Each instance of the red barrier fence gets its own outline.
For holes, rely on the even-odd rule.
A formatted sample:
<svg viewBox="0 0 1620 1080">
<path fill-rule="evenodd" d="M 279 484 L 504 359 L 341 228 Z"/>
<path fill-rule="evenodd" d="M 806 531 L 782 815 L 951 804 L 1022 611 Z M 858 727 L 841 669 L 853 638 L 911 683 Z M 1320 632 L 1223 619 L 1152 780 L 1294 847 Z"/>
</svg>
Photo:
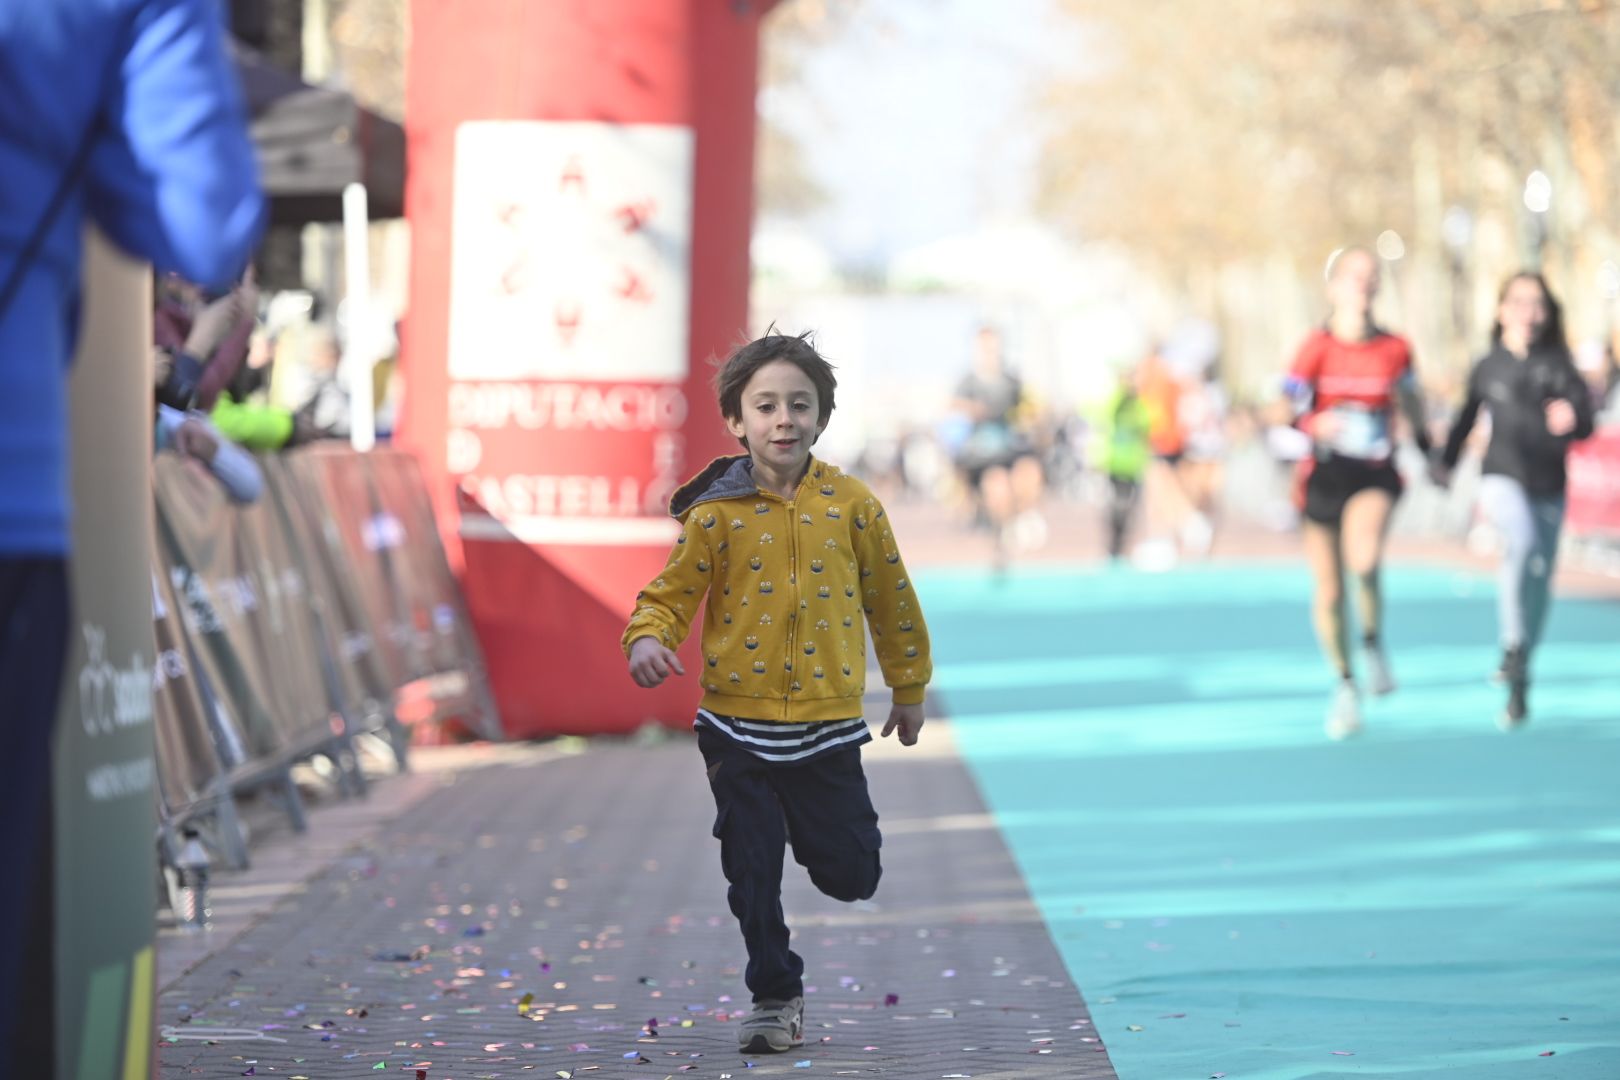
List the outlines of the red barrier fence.
<svg viewBox="0 0 1620 1080">
<path fill-rule="evenodd" d="M 1611 426 L 1600 431 L 1592 438 L 1575 445 L 1568 458 L 1568 486 L 1567 527 L 1572 534 L 1581 537 L 1620 541 L 1620 426 Z"/>
</svg>

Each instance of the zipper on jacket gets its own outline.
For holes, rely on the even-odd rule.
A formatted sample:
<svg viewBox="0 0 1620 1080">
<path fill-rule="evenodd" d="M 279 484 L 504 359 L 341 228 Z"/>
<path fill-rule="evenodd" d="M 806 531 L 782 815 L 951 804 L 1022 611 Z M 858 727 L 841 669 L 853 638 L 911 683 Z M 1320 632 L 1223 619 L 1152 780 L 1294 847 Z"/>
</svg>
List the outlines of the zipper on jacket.
<svg viewBox="0 0 1620 1080">
<path fill-rule="evenodd" d="M 790 609 L 788 615 L 788 626 L 786 656 L 789 668 L 785 673 L 787 681 L 784 690 L 784 719 L 792 720 L 792 688 L 796 673 L 792 665 L 797 665 L 797 617 L 800 611 L 800 586 L 798 580 L 796 495 L 793 500 L 786 502 L 786 516 L 789 559 Z"/>
</svg>

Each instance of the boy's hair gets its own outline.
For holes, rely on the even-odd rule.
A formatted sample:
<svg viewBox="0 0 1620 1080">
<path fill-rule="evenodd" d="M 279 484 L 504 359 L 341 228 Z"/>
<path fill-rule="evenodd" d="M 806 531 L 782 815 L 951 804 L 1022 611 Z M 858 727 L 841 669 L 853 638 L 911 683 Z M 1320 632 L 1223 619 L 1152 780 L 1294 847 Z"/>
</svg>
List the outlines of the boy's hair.
<svg viewBox="0 0 1620 1080">
<path fill-rule="evenodd" d="M 816 389 L 819 409 L 818 427 L 824 427 L 834 410 L 836 382 L 832 366 L 815 348 L 812 331 L 791 335 L 778 332 L 773 324 L 761 337 L 736 348 L 720 367 L 715 379 L 720 411 L 725 418 L 734 420 L 742 417 L 742 395 L 749 381 L 760 368 L 773 361 L 781 360 L 794 364 L 808 377 Z"/>
</svg>

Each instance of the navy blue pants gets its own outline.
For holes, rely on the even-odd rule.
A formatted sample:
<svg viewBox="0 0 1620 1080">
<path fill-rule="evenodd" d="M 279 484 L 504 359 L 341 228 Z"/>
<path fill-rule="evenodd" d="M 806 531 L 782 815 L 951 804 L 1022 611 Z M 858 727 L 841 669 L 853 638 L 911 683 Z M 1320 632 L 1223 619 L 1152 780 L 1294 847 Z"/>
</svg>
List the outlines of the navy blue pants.
<svg viewBox="0 0 1620 1080">
<path fill-rule="evenodd" d="M 0 720 L 4 725 L 6 777 L 0 809 L 0 851 L 11 869 L 0 876 L 0 981 L 0 1074 L 10 1075 L 5 1064 L 48 1061 L 54 983 L 51 975 L 53 931 L 49 899 L 54 893 L 50 846 L 51 750 L 63 664 L 67 648 L 70 599 L 66 563 L 62 558 L 24 558 L 0 556 Z M 22 1052 L 19 1037 L 45 1055 Z"/>
<path fill-rule="evenodd" d="M 784 1000 L 803 995 L 803 960 L 789 948 L 789 933 L 780 901 L 785 849 L 790 842 L 796 861 L 807 869 L 814 885 L 826 895 L 845 902 L 868 899 L 875 893 L 881 874 L 881 836 L 857 747 L 834 751 L 804 763 L 768 763 L 706 728 L 698 727 L 698 739 L 718 811 L 712 833 L 721 841 L 722 867 L 729 883 L 728 900 L 744 936 L 748 957 L 745 980 L 754 1000 Z"/>
</svg>

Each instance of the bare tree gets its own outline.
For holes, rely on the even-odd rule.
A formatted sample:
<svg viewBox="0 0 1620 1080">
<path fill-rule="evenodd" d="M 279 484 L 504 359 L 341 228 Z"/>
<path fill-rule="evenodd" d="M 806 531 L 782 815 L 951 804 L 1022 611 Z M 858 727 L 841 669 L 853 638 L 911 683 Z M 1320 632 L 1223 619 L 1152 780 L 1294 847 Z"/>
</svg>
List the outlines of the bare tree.
<svg viewBox="0 0 1620 1080">
<path fill-rule="evenodd" d="M 1309 295 L 1326 253 L 1347 243 L 1370 243 L 1387 231 L 1384 253 L 1397 256 L 1395 304 L 1422 351 L 1454 368 L 1479 341 L 1495 281 L 1523 263 L 1541 263 L 1570 303 L 1574 324 L 1585 334 L 1607 333 L 1609 310 L 1595 285 L 1599 266 L 1615 257 L 1617 157 L 1620 153 L 1620 71 L 1610 61 L 1620 43 L 1620 10 L 1595 0 L 1225 0 L 1220 4 L 1173 3 L 1168 0 L 1065 0 L 1065 11 L 1082 24 L 1093 47 L 1074 76 L 1050 88 L 1045 104 L 1054 133 L 1045 156 L 1041 199 L 1047 211 L 1081 238 L 1117 241 L 1220 317 L 1232 337 L 1259 343 L 1274 355 L 1243 357 L 1254 368 L 1278 364 L 1287 332 L 1256 333 L 1257 321 L 1277 321 L 1263 299 L 1244 295 L 1277 288 L 1277 266 L 1292 267 L 1294 296 Z M 1525 205 L 1525 177 L 1539 170 L 1553 194 L 1550 208 L 1535 214 Z M 1217 277 L 1245 283 L 1222 291 L 1197 285 Z M 1292 322 L 1302 325 L 1310 310 L 1297 303 Z"/>
</svg>

